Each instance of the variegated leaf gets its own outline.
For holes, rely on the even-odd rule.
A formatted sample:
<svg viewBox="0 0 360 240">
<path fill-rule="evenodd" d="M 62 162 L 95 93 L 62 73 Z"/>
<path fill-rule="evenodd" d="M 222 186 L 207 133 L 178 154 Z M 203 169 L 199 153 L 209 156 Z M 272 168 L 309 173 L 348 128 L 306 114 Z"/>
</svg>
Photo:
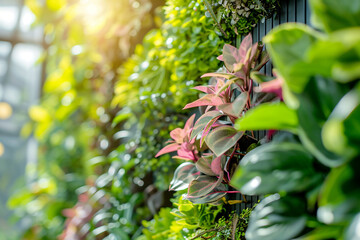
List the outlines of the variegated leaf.
<svg viewBox="0 0 360 240">
<path fill-rule="evenodd" d="M 204 196 L 200 197 L 195 197 L 187 195 L 186 198 L 187 199 L 194 203 L 199 204 L 206 204 L 204 203 L 215 204 L 215 205 L 219 204 L 219 200 L 226 195 L 226 191 L 228 190 L 226 185 L 221 183 L 211 192 Z"/>
<path fill-rule="evenodd" d="M 214 94 L 208 94 L 193 102 L 186 105 L 183 109 L 185 109 L 202 106 L 206 106 L 210 105 L 212 106 L 216 106 L 220 105 L 224 103 L 222 99 Z"/>
<path fill-rule="evenodd" d="M 213 159 L 213 155 L 209 155 L 207 156 L 203 156 L 200 158 L 198 160 L 195 165 L 198 170 L 203 173 L 209 176 L 216 176 L 220 174 L 216 174 L 211 168 Z"/>
<path fill-rule="evenodd" d="M 218 178 L 213 176 L 201 175 L 199 176 L 190 183 L 188 191 L 188 197 L 202 197 L 212 192 L 216 187 L 220 185 L 223 179 L 223 174 L 221 174 Z"/>
<path fill-rule="evenodd" d="M 246 92 L 242 92 L 232 103 L 228 103 L 218 106 L 218 109 L 222 111 L 228 115 L 232 116 L 237 118 L 240 117 L 243 111 L 245 106 L 248 99 L 248 93 Z"/>
<path fill-rule="evenodd" d="M 207 136 L 205 140 L 207 144 L 208 147 L 214 152 L 216 156 L 220 156 L 236 144 L 238 140 L 242 137 L 243 133 L 244 132 L 239 132 L 232 127 L 230 126 L 222 126 L 215 129 Z"/>
<path fill-rule="evenodd" d="M 204 129 L 208 124 L 212 122 L 213 123 L 220 117 L 224 115 L 219 111 L 208 111 L 199 118 L 196 122 L 192 131 L 190 139 L 192 139 L 195 137 L 204 130 Z"/>
<path fill-rule="evenodd" d="M 192 181 L 198 177 L 200 173 L 195 166 L 195 164 L 190 162 L 185 162 L 180 165 L 175 171 L 174 176 L 170 184 L 170 190 L 172 190 L 177 191 L 186 189 L 189 185 L 191 181 Z"/>
</svg>

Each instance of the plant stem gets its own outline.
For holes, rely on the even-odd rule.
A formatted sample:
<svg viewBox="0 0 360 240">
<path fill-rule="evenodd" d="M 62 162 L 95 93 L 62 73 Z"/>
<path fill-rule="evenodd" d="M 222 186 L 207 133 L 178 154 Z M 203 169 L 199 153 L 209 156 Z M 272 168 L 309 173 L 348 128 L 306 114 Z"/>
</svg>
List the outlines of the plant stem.
<svg viewBox="0 0 360 240">
<path fill-rule="evenodd" d="M 213 11 L 213 10 L 209 2 L 207 1 L 209 0 L 204 0 L 206 6 L 211 16 L 217 25 L 220 31 L 221 31 L 225 38 L 228 38 L 228 36 L 224 30 L 222 28 L 220 24 L 217 20 L 214 12 Z"/>
<path fill-rule="evenodd" d="M 210 229 L 208 230 L 206 230 L 200 233 L 194 237 L 189 240 L 194 240 L 199 237 L 200 237 L 205 234 L 208 233 L 215 231 L 221 231 L 227 226 L 222 226 L 222 227 Z"/>
</svg>

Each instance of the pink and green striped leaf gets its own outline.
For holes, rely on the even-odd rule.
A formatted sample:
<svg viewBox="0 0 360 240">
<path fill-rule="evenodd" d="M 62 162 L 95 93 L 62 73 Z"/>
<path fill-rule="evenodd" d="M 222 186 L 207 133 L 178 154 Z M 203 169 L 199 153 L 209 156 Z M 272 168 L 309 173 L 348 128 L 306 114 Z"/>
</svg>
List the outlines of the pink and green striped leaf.
<svg viewBox="0 0 360 240">
<path fill-rule="evenodd" d="M 213 172 L 217 175 L 222 175 L 224 170 L 224 166 L 226 163 L 226 157 L 223 155 L 222 155 L 218 157 L 214 157 L 211 163 L 210 167 L 212 171 Z"/>
<path fill-rule="evenodd" d="M 240 117 L 243 111 L 245 106 L 248 99 L 248 93 L 246 92 L 242 92 L 232 103 L 228 103 L 218 106 L 218 109 L 224 112 L 225 114 L 238 118 Z"/>
<path fill-rule="evenodd" d="M 220 126 L 209 133 L 205 140 L 207 144 L 208 147 L 214 152 L 216 156 L 219 156 L 223 154 L 237 143 L 238 140 L 242 137 L 243 133 L 244 132 L 238 132 L 237 130 L 230 126 Z"/>
<path fill-rule="evenodd" d="M 211 167 L 213 159 L 213 155 L 206 155 L 208 156 L 203 156 L 200 158 L 198 160 L 195 164 L 196 168 L 201 172 L 209 176 L 216 176 L 220 174 L 217 174 L 213 171 L 212 171 Z"/>
<path fill-rule="evenodd" d="M 179 149 L 180 149 L 180 145 L 177 143 L 174 143 L 170 144 L 161 149 L 155 156 L 156 157 L 157 157 L 164 154 L 176 151 Z"/>
<path fill-rule="evenodd" d="M 170 184 L 170 190 L 177 191 L 186 189 L 192 181 L 198 177 L 200 173 L 192 162 L 185 162 L 180 165 L 175 171 L 174 176 Z"/>
<path fill-rule="evenodd" d="M 223 179 L 223 174 L 221 174 L 218 178 L 216 177 L 211 176 L 203 175 L 198 176 L 196 179 L 192 180 L 189 186 L 187 195 L 189 196 L 187 197 L 202 197 L 212 192 L 216 187 L 220 185 Z"/>
<path fill-rule="evenodd" d="M 196 122 L 193 129 L 191 134 L 190 139 L 192 139 L 202 132 L 209 123 L 213 123 L 220 117 L 224 115 L 220 111 L 216 111 L 216 110 L 214 111 L 209 111 L 202 115 Z"/>
<path fill-rule="evenodd" d="M 214 189 L 209 193 L 204 196 L 198 197 L 188 195 L 187 194 L 185 198 L 189 200 L 194 203 L 199 204 L 203 204 L 207 203 L 217 205 L 221 203 L 221 198 L 225 196 L 227 193 L 226 191 L 228 190 L 226 185 L 221 183 Z"/>
<path fill-rule="evenodd" d="M 220 97 L 215 94 L 208 94 L 195 101 L 186 105 L 183 109 L 185 109 L 202 106 L 207 106 L 211 105 L 212 106 L 216 106 L 220 105 L 224 103 L 223 101 Z"/>
</svg>

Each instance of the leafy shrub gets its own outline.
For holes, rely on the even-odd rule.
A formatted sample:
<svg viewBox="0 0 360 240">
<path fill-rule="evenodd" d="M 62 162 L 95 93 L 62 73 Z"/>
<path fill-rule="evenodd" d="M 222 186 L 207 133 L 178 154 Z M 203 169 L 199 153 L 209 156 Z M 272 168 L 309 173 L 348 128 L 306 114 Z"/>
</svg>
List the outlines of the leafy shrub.
<svg viewBox="0 0 360 240">
<path fill-rule="evenodd" d="M 244 35 L 250 33 L 259 21 L 265 21 L 265 19 L 270 18 L 280 10 L 280 4 L 279 0 L 247 0 L 243 1 L 211 0 L 205 0 L 208 10 L 207 15 L 213 17 L 216 21 L 218 25 L 220 32 L 217 33 L 225 37 L 229 37 L 233 38 L 237 35 Z"/>
</svg>

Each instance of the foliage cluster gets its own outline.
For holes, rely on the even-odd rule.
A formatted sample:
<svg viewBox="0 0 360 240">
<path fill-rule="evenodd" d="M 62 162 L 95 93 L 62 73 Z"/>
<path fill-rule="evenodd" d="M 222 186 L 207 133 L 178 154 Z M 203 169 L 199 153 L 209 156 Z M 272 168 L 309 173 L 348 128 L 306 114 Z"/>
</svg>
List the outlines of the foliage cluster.
<svg viewBox="0 0 360 240">
<path fill-rule="evenodd" d="M 164 141 L 169 131 L 182 126 L 182 121 L 187 116 L 175 108 L 185 101 L 194 100 L 196 91 L 181 91 L 194 84 L 203 71 L 215 71 L 219 65 L 215 58 L 223 42 L 212 30 L 212 19 L 204 17 L 205 8 L 202 1 L 168 1 L 164 8 L 163 23 L 159 29 L 151 32 L 146 36 L 142 45 L 135 46 L 145 33 L 159 21 L 159 17 L 154 17 L 155 7 L 160 3 L 153 1 L 123 1 L 107 0 L 87 4 L 82 1 L 44 1 L 28 0 L 27 4 L 36 15 L 38 23 L 45 25 L 45 37 L 49 47 L 46 53 L 48 77 L 45 84 L 41 105 L 31 108 L 29 113 L 34 122 L 24 128 L 24 134 L 29 134 L 32 128 L 41 145 L 40 159 L 38 166 L 29 166 L 29 172 L 34 178 L 29 189 L 22 189 L 10 200 L 10 205 L 17 209 L 19 216 L 27 221 L 29 229 L 23 237 L 34 239 L 51 239 L 62 232 L 60 239 L 109 239 L 114 238 L 127 239 L 140 234 L 140 222 L 155 213 L 171 197 L 160 190 L 167 188 L 171 175 L 178 162 L 170 162 L 168 156 L 163 156 L 160 162 L 153 157 Z M 67 217 L 65 230 L 62 214 Z M 134 50 L 136 54 L 126 61 Z M 153 183 L 154 178 L 158 179 L 156 187 Z"/>
<path fill-rule="evenodd" d="M 176 207 L 178 208 L 162 208 L 158 214 L 154 216 L 154 220 L 142 222 L 144 223 L 143 235 L 136 240 L 167 239 L 165 240 L 198 239 L 220 239 L 218 240 L 235 239 L 240 240 L 244 239 L 245 231 L 247 227 L 250 214 L 252 210 L 251 208 L 245 209 L 239 215 L 234 212 L 230 213 L 230 218 L 222 206 L 214 206 L 206 204 L 194 204 L 182 197 L 173 199 Z"/>
<path fill-rule="evenodd" d="M 206 86 L 197 86 L 196 89 L 204 93 L 200 99 L 186 105 L 185 108 L 204 107 L 204 112 L 194 124 L 195 115 L 191 116 L 187 121 L 183 129 L 178 128 L 169 133 L 173 140 L 157 154 L 157 156 L 167 153 L 176 151 L 177 155 L 172 157 L 186 161 L 177 168 L 170 186 L 170 190 L 179 190 L 188 189 L 186 198 L 195 203 L 205 203 L 220 204 L 226 193 L 235 193 L 229 189 L 233 173 L 239 161 L 257 142 L 252 133 L 244 131 L 238 132 L 234 127 L 235 121 L 242 118 L 251 108 L 263 102 L 279 100 L 275 94 L 266 92 L 266 88 L 252 94 L 253 90 L 253 78 L 249 75 L 259 75 L 258 71 L 266 64 L 269 59 L 267 54 L 263 49 L 263 45 L 258 43 L 252 44 L 252 38 L 250 34 L 242 41 L 239 49 L 227 44 L 224 45 L 223 54 L 217 58 L 224 62 L 226 72 L 205 73 L 202 77 L 212 77 L 213 84 Z"/>
<path fill-rule="evenodd" d="M 44 24 L 45 38 L 48 48 L 44 55 L 48 76 L 44 86 L 41 105 L 30 108 L 29 114 L 33 121 L 26 126 L 23 131 L 24 135 L 29 134 L 33 128 L 34 133 L 40 143 L 39 160 L 37 165 L 26 166 L 30 179 L 30 185 L 25 189 L 20 189 L 9 202 L 11 207 L 16 208 L 17 214 L 28 229 L 23 238 L 30 239 L 53 239 L 62 232 L 64 219 L 62 211 L 75 205 L 77 198 L 75 191 L 87 181 L 92 182 L 91 175 L 101 172 L 108 166 L 97 166 L 92 164 L 91 158 L 98 155 L 106 155 L 119 144 L 113 137 L 120 125 L 111 125 L 118 109 L 109 106 L 114 95 L 113 87 L 118 75 L 117 70 L 122 63 L 129 57 L 135 45 L 147 30 L 154 26 L 153 15 L 155 4 L 148 1 L 93 1 L 89 3 L 82 1 L 44 1 L 28 0 L 27 5 L 36 16 L 38 24 Z"/>
<path fill-rule="evenodd" d="M 244 0 L 240 1 L 230 0 L 205 0 L 207 7 L 207 16 L 213 17 L 216 21 L 218 25 L 219 30 L 218 34 L 223 35 L 226 37 L 233 37 L 237 35 L 244 35 L 249 33 L 256 25 L 260 21 L 265 21 L 265 19 L 272 18 L 274 14 L 276 15 L 280 8 L 280 0 Z"/>
</svg>

